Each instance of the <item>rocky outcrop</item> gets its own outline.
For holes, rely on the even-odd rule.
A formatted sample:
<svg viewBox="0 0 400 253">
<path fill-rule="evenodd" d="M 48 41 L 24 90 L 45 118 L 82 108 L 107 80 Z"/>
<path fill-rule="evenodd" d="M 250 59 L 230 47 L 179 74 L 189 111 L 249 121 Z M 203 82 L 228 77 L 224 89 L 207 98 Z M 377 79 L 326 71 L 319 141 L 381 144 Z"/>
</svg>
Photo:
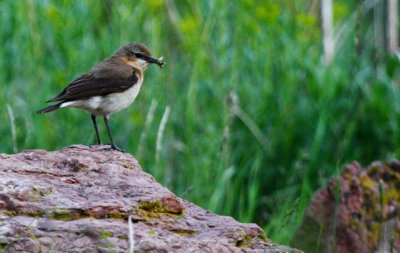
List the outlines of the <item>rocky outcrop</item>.
<svg viewBox="0 0 400 253">
<path fill-rule="evenodd" d="M 0 251 L 9 252 L 129 252 L 132 243 L 136 252 L 300 252 L 286 247 L 277 245 L 266 238 L 262 230 L 256 224 L 242 224 L 229 217 L 215 215 L 187 201 L 177 197 L 167 189 L 156 182 L 153 177 L 143 171 L 131 155 L 109 150 L 104 146 L 89 147 L 79 145 L 52 152 L 34 150 L 12 155 L 0 154 Z M 133 221 L 129 227 L 128 220 Z"/>
<path fill-rule="evenodd" d="M 376 162 L 364 169 L 356 162 L 349 165 L 344 169 L 339 177 L 331 179 L 328 187 L 317 192 L 309 206 L 302 224 L 297 232 L 293 245 L 307 252 L 342 253 L 350 253 L 354 252 L 361 253 L 377 252 L 388 253 L 400 252 L 400 161 L 390 162 Z"/>
</svg>

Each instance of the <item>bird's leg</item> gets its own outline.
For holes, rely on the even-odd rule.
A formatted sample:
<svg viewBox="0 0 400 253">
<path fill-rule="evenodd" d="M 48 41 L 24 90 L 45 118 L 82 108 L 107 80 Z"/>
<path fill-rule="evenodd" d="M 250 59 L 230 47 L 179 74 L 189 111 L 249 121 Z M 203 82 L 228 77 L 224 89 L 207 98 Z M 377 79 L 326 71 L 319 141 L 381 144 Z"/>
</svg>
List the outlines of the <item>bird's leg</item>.
<svg viewBox="0 0 400 253">
<path fill-rule="evenodd" d="M 99 134 L 96 120 L 96 116 L 92 114 L 91 113 L 91 118 L 94 126 L 97 140 L 97 144 L 100 145 L 101 143 L 100 137 Z"/>
<path fill-rule="evenodd" d="M 111 143 L 111 147 L 114 151 L 115 150 L 122 152 L 126 152 L 124 150 L 116 146 L 113 140 L 111 132 L 108 121 L 108 117 L 106 116 L 104 116 L 104 120 L 107 130 L 108 135 Z"/>
</svg>

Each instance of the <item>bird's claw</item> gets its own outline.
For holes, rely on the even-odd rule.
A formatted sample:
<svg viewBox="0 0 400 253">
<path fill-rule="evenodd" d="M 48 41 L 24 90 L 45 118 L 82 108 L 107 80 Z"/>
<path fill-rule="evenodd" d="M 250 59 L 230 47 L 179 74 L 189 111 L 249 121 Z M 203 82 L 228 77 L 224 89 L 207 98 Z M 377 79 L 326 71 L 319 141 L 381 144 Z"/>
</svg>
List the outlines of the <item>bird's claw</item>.
<svg viewBox="0 0 400 253">
<path fill-rule="evenodd" d="M 126 151 L 124 149 L 120 148 L 113 144 L 110 145 L 112 150 L 119 151 L 119 152 L 126 153 Z"/>
<path fill-rule="evenodd" d="M 104 144 L 102 143 L 92 143 L 94 144 L 90 144 L 90 147 L 100 146 Z"/>
</svg>

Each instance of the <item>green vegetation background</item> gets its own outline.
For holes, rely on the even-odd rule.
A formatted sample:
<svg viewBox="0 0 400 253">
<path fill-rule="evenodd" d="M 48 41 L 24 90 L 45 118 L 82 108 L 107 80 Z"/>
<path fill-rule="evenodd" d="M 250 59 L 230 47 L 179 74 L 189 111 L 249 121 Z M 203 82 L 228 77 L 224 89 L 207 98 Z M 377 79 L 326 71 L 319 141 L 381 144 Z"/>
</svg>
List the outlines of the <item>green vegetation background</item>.
<svg viewBox="0 0 400 253">
<path fill-rule="evenodd" d="M 233 216 L 243 222 L 256 222 L 262 226 L 270 238 L 280 243 L 288 243 L 314 191 L 325 184 L 328 178 L 338 173 L 343 165 L 355 159 L 365 165 L 376 159 L 390 159 L 399 155 L 399 115 L 400 105 L 398 81 L 398 60 L 379 54 L 373 44 L 372 24 L 368 15 L 360 16 L 356 5 L 347 1 L 335 1 L 335 24 L 346 32 L 338 38 L 336 58 L 330 67 L 325 67 L 322 60 L 321 37 L 318 10 L 310 1 L 268 0 L 163 1 L 159 0 L 139 1 L 84 0 L 80 1 L 0 1 L 0 152 L 11 153 L 29 149 L 58 149 L 77 143 L 88 145 L 94 142 L 94 134 L 88 113 L 74 109 L 62 110 L 46 115 L 35 115 L 35 111 L 45 106 L 45 101 L 55 95 L 69 82 L 115 51 L 120 46 L 131 41 L 143 41 L 156 57 L 163 56 L 167 64 L 163 70 L 153 66 L 148 69 L 141 93 L 133 106 L 111 118 L 114 135 L 117 143 L 136 157 L 144 169 L 180 196 L 214 212 Z M 107 140 L 104 125 L 100 124 L 103 140 Z"/>
</svg>

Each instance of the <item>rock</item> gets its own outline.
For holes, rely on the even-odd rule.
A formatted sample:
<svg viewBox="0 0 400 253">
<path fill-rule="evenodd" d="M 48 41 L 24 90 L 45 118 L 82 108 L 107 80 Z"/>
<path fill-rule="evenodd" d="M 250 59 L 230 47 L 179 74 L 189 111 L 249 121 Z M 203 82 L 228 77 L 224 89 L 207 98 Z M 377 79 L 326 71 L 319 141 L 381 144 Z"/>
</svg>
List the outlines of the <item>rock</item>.
<svg viewBox="0 0 400 253">
<path fill-rule="evenodd" d="M 348 253 L 355 252 L 359 253 L 378 252 L 400 252 L 400 161 L 375 162 L 366 168 L 362 168 L 356 161 L 346 167 L 338 178 L 332 178 L 327 187 L 316 193 L 309 206 L 303 221 L 294 238 L 293 245 L 307 252 L 324 252 L 329 253 L 333 252 Z"/>
<path fill-rule="evenodd" d="M 138 163 L 131 155 L 109 150 L 104 146 L 89 147 L 77 145 L 53 152 L 38 150 L 27 151 L 13 155 L 0 154 L 0 251 L 9 252 L 129 252 L 130 242 L 134 243 L 135 251 L 144 252 L 301 252 L 284 246 L 277 245 L 266 238 L 261 228 L 254 224 L 242 224 L 232 218 L 213 214 L 183 199 L 177 197 L 167 189 L 156 182 L 153 177 L 142 171 Z M 132 233 L 129 233 L 128 218 L 131 222 Z M 128 240 L 131 234 L 134 240 Z"/>
</svg>

